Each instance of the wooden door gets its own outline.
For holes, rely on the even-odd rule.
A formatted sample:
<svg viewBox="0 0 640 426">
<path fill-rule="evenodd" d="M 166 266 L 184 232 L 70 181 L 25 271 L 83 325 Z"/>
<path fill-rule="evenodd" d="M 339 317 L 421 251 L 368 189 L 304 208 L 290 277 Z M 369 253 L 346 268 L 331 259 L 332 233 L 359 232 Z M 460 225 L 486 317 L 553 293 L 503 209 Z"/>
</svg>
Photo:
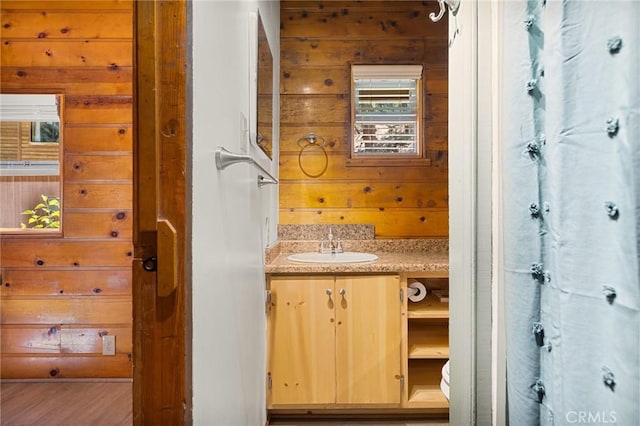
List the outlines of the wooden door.
<svg viewBox="0 0 640 426">
<path fill-rule="evenodd" d="M 186 114 L 187 74 L 186 65 L 187 3 L 180 1 L 137 1 L 135 5 L 135 26 L 134 97 L 135 101 L 134 196 L 134 245 L 135 249 L 133 294 L 134 304 L 134 380 L 133 391 L 134 425 L 181 425 L 191 423 L 190 374 L 184 373 L 190 364 L 190 349 L 185 338 L 187 322 L 185 308 L 188 302 L 185 283 L 186 193 L 186 138 L 188 122 Z"/>
<path fill-rule="evenodd" d="M 400 285 L 398 276 L 349 276 L 336 278 L 336 299 L 336 403 L 341 404 L 399 404 L 401 396 L 401 316 L 402 302 L 400 298 Z"/>
<path fill-rule="evenodd" d="M 331 404 L 335 402 L 335 327 L 334 304 L 336 300 L 334 289 L 334 277 L 328 277 L 274 277 L 270 278 L 271 303 L 268 315 L 269 330 L 268 335 L 268 373 L 271 379 L 271 388 L 269 394 L 269 406 L 296 404 Z M 327 294 L 327 289 L 332 295 Z"/>
</svg>

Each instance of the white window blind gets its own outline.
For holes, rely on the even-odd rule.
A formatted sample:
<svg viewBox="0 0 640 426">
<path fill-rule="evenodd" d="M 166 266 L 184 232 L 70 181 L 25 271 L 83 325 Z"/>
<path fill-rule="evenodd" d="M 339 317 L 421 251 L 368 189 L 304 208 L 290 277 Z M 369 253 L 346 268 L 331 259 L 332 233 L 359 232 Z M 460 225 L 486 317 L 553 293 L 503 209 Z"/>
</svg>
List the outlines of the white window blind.
<svg viewBox="0 0 640 426">
<path fill-rule="evenodd" d="M 0 120 L 5 121 L 39 121 L 56 122 L 60 121 L 57 96 L 53 94 L 0 94 Z"/>
<path fill-rule="evenodd" d="M 419 91 L 422 72 L 422 65 L 374 65 L 370 66 L 354 65 L 352 69 L 353 93 L 353 155 L 357 156 L 386 155 L 408 155 L 415 156 L 420 154 Z"/>
</svg>

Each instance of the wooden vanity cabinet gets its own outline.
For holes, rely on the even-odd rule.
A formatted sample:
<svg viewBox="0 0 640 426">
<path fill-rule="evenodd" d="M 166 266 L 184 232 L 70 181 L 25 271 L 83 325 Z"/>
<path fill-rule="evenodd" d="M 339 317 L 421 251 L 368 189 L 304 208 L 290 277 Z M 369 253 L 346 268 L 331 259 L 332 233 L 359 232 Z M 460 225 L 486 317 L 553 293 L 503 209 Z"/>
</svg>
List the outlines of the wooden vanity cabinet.
<svg viewBox="0 0 640 426">
<path fill-rule="evenodd" d="M 400 406 L 403 388 L 402 361 L 402 317 L 403 303 L 400 297 L 400 281 L 398 275 L 298 276 L 277 275 L 269 277 L 267 362 L 268 408 L 299 408 L 303 407 L 330 408 L 369 406 L 389 407 Z"/>
</svg>

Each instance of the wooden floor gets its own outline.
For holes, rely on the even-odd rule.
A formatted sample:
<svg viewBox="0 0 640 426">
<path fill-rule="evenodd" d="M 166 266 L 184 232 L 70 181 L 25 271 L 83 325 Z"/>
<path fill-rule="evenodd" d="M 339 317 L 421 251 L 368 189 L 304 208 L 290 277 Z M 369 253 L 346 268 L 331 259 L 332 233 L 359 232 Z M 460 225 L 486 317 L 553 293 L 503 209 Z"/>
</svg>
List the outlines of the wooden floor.
<svg viewBox="0 0 640 426">
<path fill-rule="evenodd" d="M 383 426 L 450 426 L 447 421 L 432 420 L 432 421 L 425 420 L 421 421 L 415 420 L 408 421 L 392 420 L 340 420 L 341 421 L 333 420 L 303 421 L 276 420 L 269 423 L 269 426 Z"/>
<path fill-rule="evenodd" d="M 132 426 L 132 386 L 130 382 L 65 382 L 59 381 L 51 383 L 43 382 L 24 382 L 2 381 L 0 385 L 0 426 Z M 449 422 L 443 421 L 414 420 L 410 421 L 382 420 L 323 420 L 315 421 L 277 420 L 268 423 L 272 426 L 433 426 L 448 426 Z"/>
<path fill-rule="evenodd" d="M 128 382 L 58 382 L 54 383 L 32 382 L 8 382 L 2 381 L 0 385 L 0 426 L 132 426 L 132 384 Z"/>
</svg>

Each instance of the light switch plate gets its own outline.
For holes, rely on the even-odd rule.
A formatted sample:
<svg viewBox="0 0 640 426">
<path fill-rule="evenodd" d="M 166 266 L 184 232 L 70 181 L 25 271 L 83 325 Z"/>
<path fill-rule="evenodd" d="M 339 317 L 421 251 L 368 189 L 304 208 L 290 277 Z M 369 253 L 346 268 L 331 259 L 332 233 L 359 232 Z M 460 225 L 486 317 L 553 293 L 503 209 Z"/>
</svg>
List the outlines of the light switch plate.
<svg viewBox="0 0 640 426">
<path fill-rule="evenodd" d="M 102 354 L 111 356 L 115 355 L 115 336 L 111 335 L 106 335 L 102 336 L 102 344 L 103 342 L 102 350 Z"/>
</svg>

